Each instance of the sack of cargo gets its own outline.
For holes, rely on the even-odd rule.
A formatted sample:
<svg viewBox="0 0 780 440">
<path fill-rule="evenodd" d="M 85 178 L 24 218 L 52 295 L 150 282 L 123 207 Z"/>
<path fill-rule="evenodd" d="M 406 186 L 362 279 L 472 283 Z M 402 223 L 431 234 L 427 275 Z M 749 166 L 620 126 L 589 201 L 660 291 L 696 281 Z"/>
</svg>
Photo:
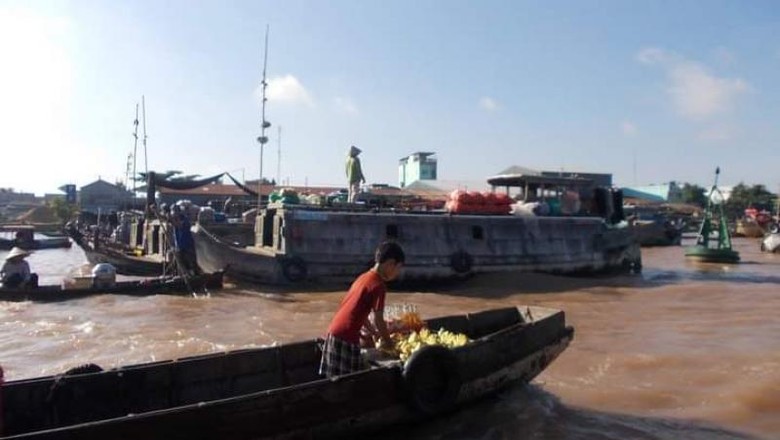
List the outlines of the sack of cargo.
<svg viewBox="0 0 780 440">
<path fill-rule="evenodd" d="M 485 192 L 484 194 L 483 192 L 483 197 L 485 204 L 490 205 L 494 205 L 498 204 L 498 198 L 496 193 L 490 192 Z"/>
<path fill-rule="evenodd" d="M 514 202 L 513 201 L 509 195 L 504 193 L 495 193 L 495 196 L 496 204 L 501 205 L 510 205 Z"/>
<path fill-rule="evenodd" d="M 470 202 L 475 205 L 480 205 L 484 204 L 484 198 L 481 192 L 473 191 L 468 193 L 468 195 L 471 199 Z"/>
</svg>

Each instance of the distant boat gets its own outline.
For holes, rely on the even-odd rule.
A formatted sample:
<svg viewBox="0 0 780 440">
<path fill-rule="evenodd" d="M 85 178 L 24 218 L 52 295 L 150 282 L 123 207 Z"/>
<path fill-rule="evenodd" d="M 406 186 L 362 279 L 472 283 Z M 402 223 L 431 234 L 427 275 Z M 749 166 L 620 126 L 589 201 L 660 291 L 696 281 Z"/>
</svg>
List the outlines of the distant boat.
<svg viewBox="0 0 780 440">
<path fill-rule="evenodd" d="M 683 228 L 684 224 L 675 221 L 667 215 L 660 211 L 660 208 L 650 206 L 644 207 L 632 206 L 628 206 L 623 208 L 629 222 L 629 226 L 635 233 L 640 246 L 676 246 L 681 244 Z"/>
<path fill-rule="evenodd" d="M 760 247 L 761 251 L 765 252 L 776 253 L 780 252 L 780 232 L 771 232 L 765 236 L 762 240 Z"/>
<path fill-rule="evenodd" d="M 26 250 L 36 250 L 60 248 L 69 248 L 72 244 L 70 240 L 66 237 L 50 237 L 39 239 L 33 237 L 37 229 L 32 225 L 2 225 L 0 228 L 0 250 L 9 250 L 16 246 Z"/>
<path fill-rule="evenodd" d="M 136 296 L 146 296 L 162 294 L 173 294 L 190 295 L 194 293 L 201 293 L 206 289 L 218 289 L 222 287 L 222 272 L 212 274 L 202 275 L 196 275 L 186 279 L 180 276 L 171 276 L 146 280 L 124 281 L 116 282 L 109 286 L 95 286 L 91 284 L 81 286 L 69 287 L 57 285 L 49 285 L 32 288 L 5 288 L 0 286 L 0 301 L 27 301 L 44 302 L 63 301 L 98 295 L 113 294 Z"/>
<path fill-rule="evenodd" d="M 719 166 L 716 170 L 715 182 L 709 193 L 707 206 L 704 213 L 704 217 L 697 238 L 696 244 L 685 249 L 685 255 L 688 259 L 704 262 L 727 263 L 738 263 L 740 259 L 739 253 L 733 250 L 723 207 L 724 196 L 717 186 L 719 171 Z M 717 206 L 717 229 L 713 229 L 713 211 Z"/>
</svg>

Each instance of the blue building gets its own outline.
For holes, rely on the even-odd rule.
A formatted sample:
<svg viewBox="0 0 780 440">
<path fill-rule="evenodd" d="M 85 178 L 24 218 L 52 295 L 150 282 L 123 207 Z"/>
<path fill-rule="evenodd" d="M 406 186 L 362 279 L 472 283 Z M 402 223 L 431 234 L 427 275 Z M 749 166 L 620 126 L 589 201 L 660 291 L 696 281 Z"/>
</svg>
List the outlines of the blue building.
<svg viewBox="0 0 780 440">
<path fill-rule="evenodd" d="M 430 152 L 416 152 L 399 160 L 399 186 L 402 188 L 418 180 L 437 180 L 437 159 L 432 156 L 436 153 Z"/>
</svg>

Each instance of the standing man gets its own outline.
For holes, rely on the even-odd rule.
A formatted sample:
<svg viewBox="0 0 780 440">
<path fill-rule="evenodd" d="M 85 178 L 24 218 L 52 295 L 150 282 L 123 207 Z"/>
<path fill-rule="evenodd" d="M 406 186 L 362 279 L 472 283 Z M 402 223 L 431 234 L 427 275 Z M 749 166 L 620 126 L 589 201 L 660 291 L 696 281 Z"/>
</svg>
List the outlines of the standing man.
<svg viewBox="0 0 780 440">
<path fill-rule="evenodd" d="M 197 275 L 201 273 L 197 262 L 195 245 L 191 230 L 191 225 L 188 216 L 176 205 L 172 206 L 171 223 L 174 229 L 174 234 L 173 234 L 176 258 L 177 264 L 181 265 L 180 270 L 190 276 Z"/>
<path fill-rule="evenodd" d="M 361 150 L 353 145 L 349 151 L 346 163 L 346 173 L 349 185 L 348 200 L 349 203 L 354 203 L 357 195 L 360 191 L 360 184 L 361 182 L 365 183 L 365 178 L 363 174 L 360 160 L 357 156 L 361 153 Z"/>
<path fill-rule="evenodd" d="M 328 378 L 361 370 L 363 366 L 360 349 L 361 329 L 366 328 L 369 333 L 376 334 L 382 348 L 393 347 L 384 317 L 384 310 L 386 291 L 386 283 L 398 277 L 405 259 L 403 249 L 396 242 L 383 242 L 377 248 L 375 254 L 375 265 L 355 280 L 340 305 L 328 328 L 319 370 L 320 374 Z M 373 323 L 369 321 L 369 316 L 373 311 Z"/>
</svg>

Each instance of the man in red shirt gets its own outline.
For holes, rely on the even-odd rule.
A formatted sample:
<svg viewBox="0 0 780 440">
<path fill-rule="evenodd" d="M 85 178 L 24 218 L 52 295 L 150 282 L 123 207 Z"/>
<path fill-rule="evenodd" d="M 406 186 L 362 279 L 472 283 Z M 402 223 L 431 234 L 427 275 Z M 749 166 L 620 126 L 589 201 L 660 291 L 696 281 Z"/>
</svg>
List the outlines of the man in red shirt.
<svg viewBox="0 0 780 440">
<path fill-rule="evenodd" d="M 362 369 L 363 365 L 360 352 L 361 329 L 365 327 L 372 333 L 378 333 L 381 347 L 392 347 L 392 342 L 383 316 L 386 291 L 386 283 L 398 277 L 405 259 L 404 250 L 395 242 L 383 242 L 376 250 L 374 267 L 361 275 L 354 281 L 329 326 L 323 350 L 319 373 L 327 377 L 351 373 Z M 368 318 L 373 311 L 373 326 Z"/>
</svg>

